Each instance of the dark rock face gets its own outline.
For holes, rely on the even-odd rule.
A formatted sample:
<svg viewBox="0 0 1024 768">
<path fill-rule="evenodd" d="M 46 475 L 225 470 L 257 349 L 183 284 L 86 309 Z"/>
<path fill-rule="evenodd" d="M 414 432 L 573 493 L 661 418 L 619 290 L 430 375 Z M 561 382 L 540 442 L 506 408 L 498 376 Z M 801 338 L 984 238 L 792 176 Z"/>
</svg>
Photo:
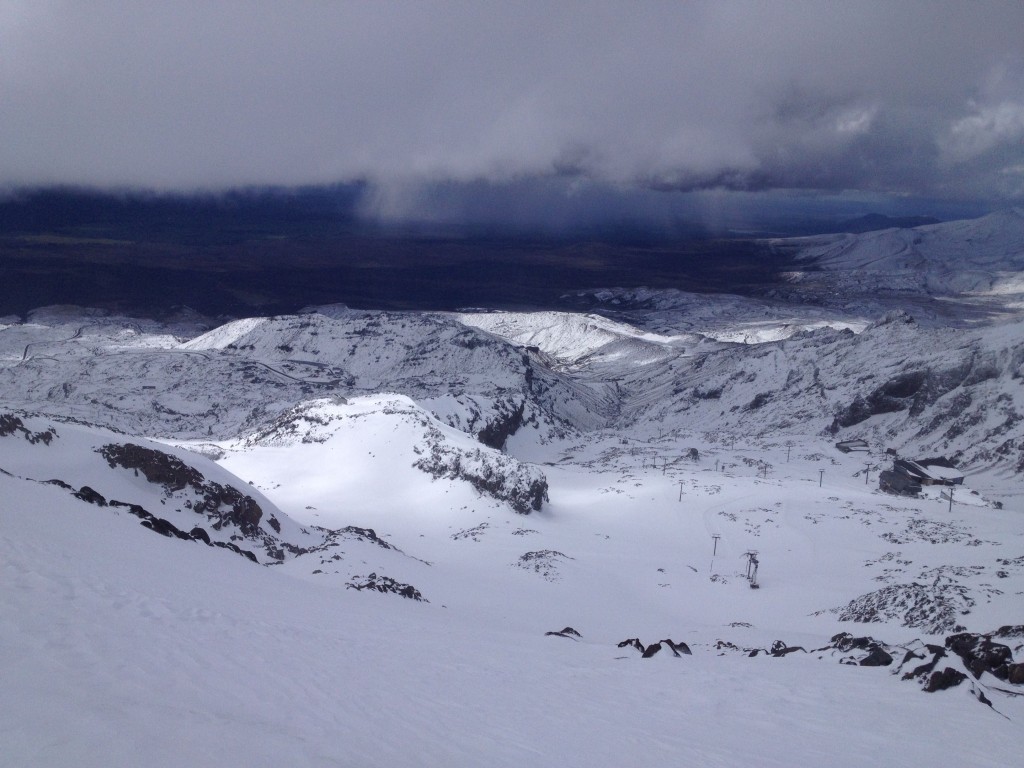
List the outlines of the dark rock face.
<svg viewBox="0 0 1024 768">
<path fill-rule="evenodd" d="M 12 436 L 20 433 L 25 440 L 32 444 L 42 443 L 48 446 L 52 440 L 57 437 L 57 433 L 52 428 L 39 432 L 32 432 L 24 426 L 23 421 L 18 417 L 12 414 L 0 414 L 0 437 Z"/>
<path fill-rule="evenodd" d="M 806 650 L 802 647 L 796 646 L 792 647 L 788 646 L 782 641 L 776 640 L 773 644 L 770 650 L 770 655 L 777 658 L 785 656 L 798 651 L 806 653 Z"/>
<path fill-rule="evenodd" d="M 498 417 L 488 423 L 479 432 L 477 437 L 480 442 L 492 448 L 503 450 L 508 438 L 516 433 L 524 423 L 525 401 L 516 406 L 512 407 L 510 411 L 499 413 Z"/>
<path fill-rule="evenodd" d="M 632 647 L 639 651 L 643 654 L 646 649 L 645 647 L 638 638 L 631 638 L 617 643 L 617 648 Z"/>
<path fill-rule="evenodd" d="M 1008 665 L 1007 670 L 1007 681 L 1012 684 L 1017 685 L 1024 685 L 1024 663 L 1016 663 Z"/>
<path fill-rule="evenodd" d="M 528 514 L 532 511 L 539 511 L 548 499 L 548 484 L 546 478 L 539 473 L 529 471 L 523 466 L 504 456 L 490 457 L 478 450 L 470 453 L 461 453 L 436 444 L 431 447 L 431 453 L 415 462 L 414 466 L 436 478 L 444 478 L 469 482 L 478 492 L 506 502 L 519 514 Z"/>
<path fill-rule="evenodd" d="M 100 506 L 107 506 L 107 500 L 100 494 L 89 486 L 83 486 L 81 489 L 73 494 L 75 497 L 92 504 Z"/>
<path fill-rule="evenodd" d="M 559 577 L 559 566 L 563 561 L 573 559 L 558 551 L 552 550 L 538 550 L 524 553 L 514 565 L 521 569 L 534 572 L 549 581 L 556 581 Z"/>
<path fill-rule="evenodd" d="M 187 541 L 199 541 L 211 546 L 227 549 L 245 557 L 254 563 L 258 563 L 256 556 L 250 551 L 242 549 L 230 542 L 211 542 L 207 533 L 201 528 L 194 528 L 190 533 L 186 533 L 177 528 L 172 522 L 157 517 L 139 505 L 113 500 L 109 500 L 109 506 L 125 509 L 129 513 L 139 518 L 142 526 L 169 538 L 175 538 Z"/>
<path fill-rule="evenodd" d="M 163 486 L 169 492 L 179 491 L 189 487 L 195 488 L 201 486 L 205 479 L 199 471 L 173 456 L 156 450 L 133 444 L 108 444 L 100 449 L 101 454 L 111 467 L 120 467 L 141 471 L 148 482 Z"/>
<path fill-rule="evenodd" d="M 1013 661 L 1011 649 L 1005 645 L 993 642 L 990 636 L 967 633 L 961 633 L 946 637 L 945 644 L 948 649 L 959 656 L 977 680 L 983 673 L 988 672 L 1005 681 L 1009 676 L 1009 666 Z"/>
<path fill-rule="evenodd" d="M 677 643 L 671 639 L 664 639 L 646 646 L 637 638 L 629 638 L 618 643 L 617 647 L 621 648 L 632 647 L 641 653 L 641 658 L 650 658 L 667 648 L 671 652 L 674 657 L 680 657 L 684 655 L 692 655 L 692 652 L 686 643 L 682 642 Z"/>
<path fill-rule="evenodd" d="M 567 626 L 559 631 L 549 631 L 545 633 L 545 636 L 557 636 L 569 638 L 578 638 L 583 636 L 571 626 Z"/>
<path fill-rule="evenodd" d="M 189 488 L 202 497 L 193 507 L 194 512 L 206 515 L 216 531 L 226 524 L 237 526 L 245 536 L 254 536 L 258 534 L 263 511 L 255 500 L 232 487 L 209 481 L 196 469 L 172 455 L 153 449 L 129 443 L 104 445 L 99 451 L 111 467 L 121 467 L 141 472 L 148 482 L 161 485 L 168 494 Z"/>
<path fill-rule="evenodd" d="M 358 526 L 347 526 L 333 531 L 341 538 L 346 538 L 364 541 L 374 544 L 384 549 L 396 549 L 393 545 L 382 539 L 377 535 L 374 529 L 357 527 Z"/>
<path fill-rule="evenodd" d="M 657 642 L 650 645 L 644 650 L 642 654 L 642 658 L 646 659 L 652 657 L 662 650 L 662 646 L 660 642 Z"/>
<path fill-rule="evenodd" d="M 683 655 L 693 655 L 688 645 L 683 642 L 676 643 L 670 639 L 666 639 L 661 641 L 663 645 L 668 647 L 673 652 L 674 656 L 679 657 Z"/>
<path fill-rule="evenodd" d="M 888 666 L 892 664 L 893 658 L 883 644 L 867 636 L 855 637 L 849 633 L 844 632 L 831 637 L 831 647 L 843 653 L 850 653 L 850 656 L 841 659 L 841 663 L 848 664 L 855 664 L 861 666 Z M 858 657 L 856 651 L 866 651 L 866 655 Z"/>
<path fill-rule="evenodd" d="M 948 577 L 940 576 L 931 583 L 892 584 L 854 599 L 845 606 L 834 609 L 840 620 L 866 623 L 897 619 L 905 626 L 922 628 L 926 632 L 934 634 L 956 630 L 963 614 L 968 612 L 976 604 L 965 587 Z"/>
<path fill-rule="evenodd" d="M 999 371 L 993 356 L 973 356 L 955 365 L 945 368 L 927 368 L 905 372 L 893 377 L 867 394 L 857 396 L 854 401 L 837 413 L 830 430 L 833 434 L 840 429 L 858 424 L 876 415 L 906 411 L 912 416 L 919 416 L 944 395 L 960 387 L 968 387 L 999 376 Z"/>
<path fill-rule="evenodd" d="M 967 676 L 963 673 L 950 667 L 947 667 L 941 671 L 933 672 L 924 689 L 927 692 L 934 692 L 947 689 L 958 685 L 965 680 Z"/>
<path fill-rule="evenodd" d="M 875 646 L 859 663 L 860 666 L 888 666 L 892 664 L 893 658 L 889 653 L 879 646 Z"/>
<path fill-rule="evenodd" d="M 359 591 L 368 589 L 384 593 L 392 593 L 408 599 L 424 602 L 428 602 L 415 587 L 408 584 L 400 583 L 388 576 L 378 576 L 375 572 L 364 578 L 356 576 L 352 582 L 345 583 L 347 588 Z"/>
</svg>

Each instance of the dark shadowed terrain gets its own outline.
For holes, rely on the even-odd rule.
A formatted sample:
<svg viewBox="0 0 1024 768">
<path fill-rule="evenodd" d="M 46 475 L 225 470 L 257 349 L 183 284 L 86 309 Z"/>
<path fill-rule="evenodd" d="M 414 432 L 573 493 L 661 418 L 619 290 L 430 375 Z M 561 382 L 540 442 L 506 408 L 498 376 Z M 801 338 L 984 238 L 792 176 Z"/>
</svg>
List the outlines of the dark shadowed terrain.
<svg viewBox="0 0 1024 768">
<path fill-rule="evenodd" d="M 785 261 L 749 239 L 653 238 L 612 229 L 537 238 L 468 231 L 393 230 L 359 224 L 352 211 L 353 192 L 345 188 L 332 194 L 272 193 L 230 195 L 215 198 L 121 197 L 70 191 L 40 192 L 0 204 L 0 314 L 21 314 L 38 306 L 65 303 L 157 315 L 183 305 L 207 315 L 243 315 L 293 312 L 307 305 L 340 302 L 356 307 L 427 310 L 466 307 L 551 307 L 567 292 L 611 286 L 673 288 L 691 291 L 757 292 L 775 283 Z"/>
</svg>

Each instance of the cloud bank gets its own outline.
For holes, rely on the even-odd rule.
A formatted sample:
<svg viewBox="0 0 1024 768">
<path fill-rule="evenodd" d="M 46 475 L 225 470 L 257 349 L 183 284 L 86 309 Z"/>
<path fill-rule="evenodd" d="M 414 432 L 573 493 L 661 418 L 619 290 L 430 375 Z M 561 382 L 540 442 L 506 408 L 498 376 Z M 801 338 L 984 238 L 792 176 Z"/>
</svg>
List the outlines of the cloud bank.
<svg viewBox="0 0 1024 768">
<path fill-rule="evenodd" d="M 242 185 L 299 185 L 364 180 L 378 191 L 371 198 L 381 216 L 398 216 L 423 203 L 424 192 L 452 185 L 521 185 L 528 179 L 554 179 L 567 190 L 597 186 L 613 190 L 748 191 L 799 190 L 830 195 L 853 189 L 867 194 L 1003 201 L 1024 200 L 1024 5 L 1013 2 L 729 2 L 421 2 L 250 2 L 214 0 L 147 3 L 134 0 L 0 0 L 0 183 L 7 186 L 55 184 L 213 190 Z"/>
</svg>

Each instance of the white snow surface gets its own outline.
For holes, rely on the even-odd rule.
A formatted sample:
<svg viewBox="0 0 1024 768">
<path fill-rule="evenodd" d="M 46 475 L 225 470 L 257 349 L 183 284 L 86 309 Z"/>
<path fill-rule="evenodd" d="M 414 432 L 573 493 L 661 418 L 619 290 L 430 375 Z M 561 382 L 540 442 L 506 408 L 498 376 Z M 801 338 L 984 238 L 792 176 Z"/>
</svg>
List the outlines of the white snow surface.
<svg viewBox="0 0 1024 768">
<path fill-rule="evenodd" d="M 982 321 L 918 324 L 902 313 L 875 318 L 853 298 L 845 308 L 614 289 L 593 296 L 603 313 L 400 313 L 327 308 L 295 316 L 245 319 L 212 329 L 193 319 L 167 324 L 66 307 L 44 308 L 0 331 L 0 766 L 603 766 L 607 765 L 808 766 L 1010 766 L 1024 750 L 1024 689 L 985 673 L 947 690 L 926 694 L 917 680 L 903 680 L 902 656 L 961 630 L 987 632 L 1022 622 L 1024 586 L 1024 318 L 1005 306 Z M 165 454 L 210 482 L 250 497 L 262 510 L 257 532 L 247 533 L 203 506 L 203 492 L 111 465 L 97 449 L 128 443 Z M 881 493 L 877 475 L 892 464 L 887 448 L 909 458 L 951 456 L 966 476 L 951 498 L 938 486 L 913 499 Z M 829 642 L 840 631 L 883 641 L 896 660 L 891 666 L 859 667 Z M 139 508 L 185 532 L 202 526 L 213 544 L 233 544 L 260 562 L 194 537 L 162 536 L 140 524 Z M 517 514 L 506 493 L 545 484 L 548 495 L 540 510 Z M 620 641 L 685 643 L 693 653 L 676 657 L 666 648 L 649 660 Z M 1014 221 L 990 220 L 990 252 L 1013 246 Z M 774 658 L 759 652 L 778 640 L 805 649 Z M 868 452 L 842 454 L 833 443 L 859 436 Z M 1024 633 L 1002 641 L 1024 662 Z M 749 587 L 747 553 L 756 553 L 758 590 Z M 978 264 L 1021 276 L 1003 257 Z M 923 233 L 926 242 L 960 235 L 940 227 Z M 978 222 L 964 224 L 962 241 L 985 234 Z M 952 653 L 938 667 L 965 668 Z"/>
</svg>

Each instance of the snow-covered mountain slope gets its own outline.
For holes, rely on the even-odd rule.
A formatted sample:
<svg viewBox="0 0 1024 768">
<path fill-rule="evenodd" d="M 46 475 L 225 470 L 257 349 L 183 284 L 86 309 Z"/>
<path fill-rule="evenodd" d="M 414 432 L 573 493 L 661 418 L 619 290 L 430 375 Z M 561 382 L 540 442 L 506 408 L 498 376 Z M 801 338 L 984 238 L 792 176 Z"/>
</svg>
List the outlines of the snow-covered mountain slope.
<svg viewBox="0 0 1024 768">
<path fill-rule="evenodd" d="M 529 423 L 539 440 L 548 440 L 567 429 L 601 425 L 611 407 L 607 386 L 588 387 L 548 368 L 525 351 L 442 315 L 346 311 L 333 318 L 320 314 L 236 321 L 181 343 L 164 333 L 139 334 L 132 320 L 106 317 L 50 326 L 38 323 L 15 326 L 0 331 L 0 379 L 7 403 L 32 409 L 45 402 L 47 411 L 100 422 L 131 433 L 176 438 L 229 438 L 257 428 L 305 400 L 332 394 L 351 395 L 391 391 L 411 396 L 447 422 L 498 447 L 521 423 Z"/>
<path fill-rule="evenodd" d="M 824 290 L 844 296 L 881 292 L 969 298 L 980 304 L 998 308 L 1020 309 L 1024 303 L 1024 209 L 1012 208 L 974 220 L 949 222 L 908 229 L 891 229 L 861 234 L 831 235 L 772 242 L 775 248 L 795 253 L 797 261 L 807 264 L 808 272 L 794 273 L 793 280 L 809 291 Z"/>
<path fill-rule="evenodd" d="M 1015 612 L 1024 583 L 1020 527 L 1004 511 L 958 504 L 950 515 L 941 499 L 905 500 L 880 494 L 853 475 L 862 457 L 816 455 L 814 442 L 795 446 L 787 463 L 783 446 L 728 449 L 694 440 L 699 455 L 663 469 L 650 463 L 676 446 L 673 440 L 622 443 L 612 434 L 571 447 L 572 458 L 550 468 L 551 506 L 526 519 L 475 494 L 446 504 L 433 494 L 410 500 L 395 461 L 407 447 L 364 418 L 367 451 L 381 452 L 351 468 L 378 481 L 359 501 L 365 526 L 386 522 L 410 557 L 348 538 L 311 570 L 298 570 L 307 554 L 270 568 L 190 542 L 169 540 L 55 487 L 0 473 L 0 599 L 5 760 L 17 765 L 145 763 L 160 765 L 480 765 L 671 764 L 679 760 L 716 764 L 809 765 L 821 760 L 824 743 L 832 765 L 1013 764 L 1020 750 L 1018 686 L 983 669 L 977 681 L 952 649 L 936 667 L 968 677 L 953 689 L 928 695 L 904 675 L 929 661 L 955 626 L 929 635 L 936 622 L 962 622 L 971 629 L 994 630 Z M 236 455 L 268 479 L 266 494 L 297 519 L 312 477 L 293 470 L 318 465 L 324 478 L 347 469 L 331 449 L 358 436 L 352 423 L 307 421 L 311 442 L 280 440 Z M 325 490 L 321 509 L 301 511 L 342 522 L 347 502 Z M 748 588 L 743 553 L 758 550 L 761 589 Z M 1019 661 L 1024 639 L 1010 630 L 992 639 Z M 367 584 L 415 588 L 429 603 L 382 593 Z M 370 548 L 390 555 L 391 581 L 384 580 Z M 768 460 L 774 468 L 764 479 L 743 458 Z M 292 464 L 268 449 L 307 448 Z M 661 652 L 646 660 L 627 640 L 635 639 L 646 650 L 658 644 Z M 842 621 L 844 610 L 872 623 Z M 360 579 L 333 571 L 361 567 Z M 872 655 L 889 666 L 860 666 Z"/>
<path fill-rule="evenodd" d="M 648 765 L 1012 765 L 1020 758 L 1024 712 L 1024 528 L 1024 321 L 1008 301 L 980 312 L 917 293 L 925 322 L 901 312 L 872 316 L 889 298 L 831 293 L 824 305 L 611 288 L 572 299 L 590 312 L 396 313 L 322 307 L 296 316 L 242 319 L 218 325 L 185 315 L 172 325 L 56 306 L 0 323 L 0 699 L 0 763 L 15 765 Z M 893 460 L 887 449 L 912 457 L 947 455 L 967 476 L 954 490 L 926 486 L 916 499 L 882 493 L 877 477 Z M 864 437 L 867 452 L 840 453 L 834 440 Z M 991 223 L 993 242 L 1011 243 L 1012 226 Z"/>
<path fill-rule="evenodd" d="M 355 396 L 388 390 L 408 397 L 444 423 L 524 459 L 557 454 L 559 440 L 599 428 L 628 429 L 640 435 L 686 430 L 716 431 L 727 435 L 854 434 L 902 451 L 948 454 L 972 468 L 1017 471 L 1024 465 L 1024 411 L 1019 384 L 1024 353 L 1020 320 L 990 323 L 968 329 L 924 327 L 897 313 L 858 332 L 828 328 L 801 331 L 779 341 L 742 345 L 709 339 L 696 332 L 667 338 L 618 322 L 585 320 L 566 313 L 486 313 L 460 319 L 490 327 L 486 333 L 450 316 L 340 311 L 338 318 L 319 314 L 238 321 L 181 343 L 158 328 L 143 334 L 116 318 L 54 326 L 27 323 L 0 330 L 0 346 L 8 362 L 0 371 L 5 404 L 102 423 L 126 432 L 175 439 L 229 439 L 259 430 L 303 403 L 327 395 Z M 733 328 L 758 322 L 756 316 L 732 318 Z"/>
<path fill-rule="evenodd" d="M 574 766 L 614 764 L 812 765 L 827 753 L 830 765 L 851 766 L 880 761 L 893 766 L 943 765 L 958 761 L 980 766 L 1012 766 L 1019 754 L 1019 699 L 991 692 L 995 707 L 1012 721 L 975 702 L 964 686 L 929 696 L 881 668 L 845 667 L 828 653 L 753 658 L 693 643 L 693 617 L 683 614 L 645 641 L 673 634 L 692 643 L 692 655 L 674 658 L 666 649 L 650 660 L 614 642 L 625 638 L 577 625 L 583 638 L 545 637 L 543 619 L 523 627 L 482 623 L 465 611 L 290 578 L 279 569 L 267 569 L 199 547 L 177 546 L 136 526 L 124 527 L 112 516 L 91 517 L 52 485 L 22 497 L 23 488 L 0 474 L 0 494 L 33 514 L 0 505 L 0 559 L 5 577 L 0 592 L 0 638 L 5 696 L 0 697 L 4 764 L 23 766 L 187 765 L 406 766 L 423 765 Z M 766 634 L 755 627 L 719 627 L 707 633 L 745 645 L 759 644 Z M 620 597 L 610 592 L 604 601 L 608 616 L 616 615 Z M 554 595 L 559 585 L 535 579 Z M 461 547 L 481 546 L 465 538 Z"/>
<path fill-rule="evenodd" d="M 79 501 L 99 507 L 104 513 L 136 517 L 143 526 L 167 536 L 228 548 L 259 562 L 276 562 L 306 547 L 321 543 L 279 511 L 269 500 L 218 465 L 198 455 L 145 440 L 107 432 L 94 428 L 15 413 L 0 413 L 0 468 L 11 480 L 30 485 L 53 485 Z"/>
<path fill-rule="evenodd" d="M 228 467 L 246 468 L 248 460 L 256 461 L 260 469 L 245 472 L 248 476 L 265 478 L 265 482 L 289 482 L 309 503 L 337 508 L 340 503 L 348 516 L 357 508 L 378 506 L 374 486 L 382 480 L 370 470 L 384 458 L 393 483 L 407 492 L 402 504 L 416 503 L 429 508 L 445 503 L 441 498 L 434 503 L 426 502 L 426 479 L 439 480 L 437 493 L 450 494 L 465 503 L 479 494 L 524 515 L 540 510 L 547 499 L 547 482 L 541 470 L 522 463 L 438 421 L 406 397 L 395 395 L 357 398 L 342 402 L 323 400 L 306 402 L 253 434 L 223 446 L 229 455 L 220 460 Z"/>
<path fill-rule="evenodd" d="M 480 328 L 522 346 L 534 347 L 551 357 L 559 366 L 570 369 L 594 360 L 617 360 L 625 357 L 640 363 L 656 361 L 672 355 L 672 348 L 687 342 L 697 342 L 697 337 L 665 336 L 642 331 L 634 327 L 596 315 L 583 315 L 561 312 L 534 312 L 528 313 L 490 312 L 486 313 L 464 313 L 457 316 L 459 320 L 469 326 Z"/>
</svg>

